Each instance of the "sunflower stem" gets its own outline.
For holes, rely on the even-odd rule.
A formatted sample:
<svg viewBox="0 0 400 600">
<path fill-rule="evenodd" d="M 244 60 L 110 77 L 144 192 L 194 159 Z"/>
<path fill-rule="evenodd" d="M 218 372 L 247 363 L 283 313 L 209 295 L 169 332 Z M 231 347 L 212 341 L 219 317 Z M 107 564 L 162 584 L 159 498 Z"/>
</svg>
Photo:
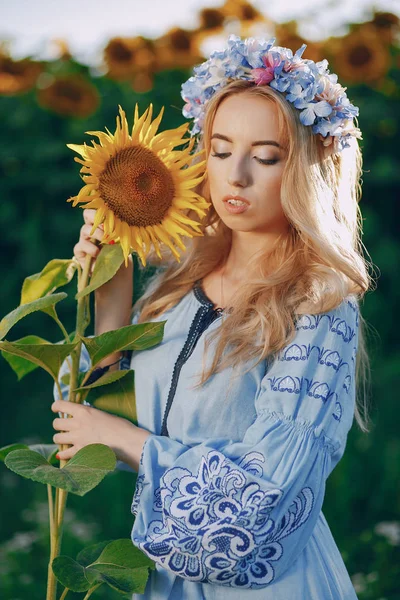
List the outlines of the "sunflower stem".
<svg viewBox="0 0 400 600">
<path fill-rule="evenodd" d="M 57 586 L 57 581 L 52 568 L 52 562 L 59 555 L 63 530 L 63 525 L 65 509 L 68 493 L 65 489 L 56 488 L 55 500 L 53 505 L 53 497 L 49 489 L 50 538 L 50 556 L 48 568 L 48 572 L 47 593 L 46 600 L 56 600 Z M 70 379 L 68 400 L 72 402 L 81 401 L 81 397 L 75 390 L 78 386 L 78 381 L 80 358 L 82 343 L 80 336 L 84 335 L 88 320 L 89 306 L 88 298 L 84 296 L 78 299 L 75 336 L 74 341 L 78 338 L 78 342 L 75 348 L 71 353 L 72 366 L 70 372 Z M 82 290 L 87 286 L 92 257 L 87 255 L 85 261 L 83 271 L 78 265 L 78 292 Z M 60 468 L 62 468 L 67 464 L 67 460 L 61 458 L 60 463 Z M 60 450 L 64 451 L 68 446 L 61 443 Z M 60 398 L 62 397 L 59 383 L 56 381 Z M 65 589 L 62 598 L 64 598 L 67 593 Z"/>
<path fill-rule="evenodd" d="M 93 592 L 101 586 L 103 582 L 101 582 L 97 584 L 96 585 L 89 589 L 87 593 L 83 599 L 83 600 L 87 600 L 93 593 Z"/>
</svg>

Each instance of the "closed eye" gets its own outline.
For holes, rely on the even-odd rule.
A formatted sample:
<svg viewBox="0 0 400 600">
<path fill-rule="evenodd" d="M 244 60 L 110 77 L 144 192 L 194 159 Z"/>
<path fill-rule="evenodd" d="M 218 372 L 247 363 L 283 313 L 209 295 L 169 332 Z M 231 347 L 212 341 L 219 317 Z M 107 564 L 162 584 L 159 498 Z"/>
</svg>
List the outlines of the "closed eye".
<svg viewBox="0 0 400 600">
<path fill-rule="evenodd" d="M 262 164 L 271 165 L 275 164 L 279 161 L 277 159 L 273 159 L 267 160 L 257 158 L 259 157 L 254 157 L 256 160 Z M 229 156 L 231 154 L 229 153 L 213 153 L 215 154 L 211 154 L 211 156 L 216 157 L 223 159 Z"/>
</svg>

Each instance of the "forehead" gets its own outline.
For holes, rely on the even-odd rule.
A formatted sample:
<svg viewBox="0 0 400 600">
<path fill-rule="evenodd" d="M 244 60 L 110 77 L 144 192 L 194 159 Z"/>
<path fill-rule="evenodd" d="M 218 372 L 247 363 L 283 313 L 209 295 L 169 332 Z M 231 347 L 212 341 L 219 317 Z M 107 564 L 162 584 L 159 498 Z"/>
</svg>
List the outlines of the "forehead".
<svg viewBox="0 0 400 600">
<path fill-rule="evenodd" d="M 245 94 L 236 94 L 224 99 L 219 106 L 215 115 L 212 128 L 212 133 L 218 133 L 223 134 L 230 138 L 240 141 L 249 141 L 258 140 L 262 138 L 274 140 L 280 142 L 278 114 L 277 109 L 274 103 L 258 96 Z"/>
</svg>

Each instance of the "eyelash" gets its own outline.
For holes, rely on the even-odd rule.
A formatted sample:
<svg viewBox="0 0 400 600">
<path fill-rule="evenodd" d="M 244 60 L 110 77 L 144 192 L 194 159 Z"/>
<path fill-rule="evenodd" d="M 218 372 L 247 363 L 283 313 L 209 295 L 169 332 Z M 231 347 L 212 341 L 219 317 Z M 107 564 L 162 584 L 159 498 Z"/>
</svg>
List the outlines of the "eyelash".
<svg viewBox="0 0 400 600">
<path fill-rule="evenodd" d="M 268 165 L 272 165 L 277 163 L 278 161 L 277 159 L 265 160 L 254 157 L 255 158 L 262 164 Z M 211 154 L 211 156 L 220 158 L 228 156 L 231 153 L 213 153 L 215 154 Z"/>
</svg>

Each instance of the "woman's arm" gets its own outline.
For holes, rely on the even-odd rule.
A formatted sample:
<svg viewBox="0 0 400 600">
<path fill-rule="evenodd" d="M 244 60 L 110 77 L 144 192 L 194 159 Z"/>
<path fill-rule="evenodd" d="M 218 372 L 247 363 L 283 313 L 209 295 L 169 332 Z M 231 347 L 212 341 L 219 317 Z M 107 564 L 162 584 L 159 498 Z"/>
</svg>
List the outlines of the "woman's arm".
<svg viewBox="0 0 400 600">
<path fill-rule="evenodd" d="M 129 255 L 127 268 L 124 263 L 110 281 L 95 290 L 95 318 L 94 335 L 99 335 L 103 333 L 117 329 L 130 324 L 130 319 L 133 296 L 133 258 Z M 99 225 L 91 236 L 96 210 L 87 208 L 83 212 L 84 224 L 81 228 L 79 240 L 74 247 L 74 255 L 83 268 L 87 254 L 93 257 L 91 268 L 92 273 L 98 255 L 102 249 L 90 239 L 102 241 L 104 234 L 103 224 Z M 98 367 L 110 365 L 122 357 L 120 351 L 107 357 L 99 363 Z M 111 365 L 110 370 L 118 370 L 119 364 Z"/>
<path fill-rule="evenodd" d="M 95 329 L 94 333 L 96 336 L 131 324 L 131 315 L 133 292 L 133 258 L 129 255 L 127 267 L 123 264 L 113 278 L 95 291 Z M 121 358 L 121 351 L 108 356 L 96 366 L 100 367 L 111 364 Z M 118 363 L 110 366 L 110 370 L 117 370 L 119 367 Z"/>
</svg>

